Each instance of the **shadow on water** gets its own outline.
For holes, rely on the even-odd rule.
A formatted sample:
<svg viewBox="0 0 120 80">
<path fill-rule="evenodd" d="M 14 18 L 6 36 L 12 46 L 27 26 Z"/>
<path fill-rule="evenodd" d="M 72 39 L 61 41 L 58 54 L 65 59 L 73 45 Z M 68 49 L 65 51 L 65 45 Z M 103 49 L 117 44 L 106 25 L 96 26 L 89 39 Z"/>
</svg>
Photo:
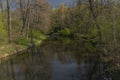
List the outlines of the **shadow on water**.
<svg viewBox="0 0 120 80">
<path fill-rule="evenodd" d="M 101 62 L 99 58 L 96 54 L 95 52 L 90 52 L 85 47 L 86 43 L 85 45 L 82 41 L 73 41 L 69 43 L 66 44 L 60 41 L 46 40 L 39 46 L 34 48 L 32 48 L 30 49 L 23 54 L 13 57 L 10 59 L 0 64 L 0 80 L 108 80 L 101 76 L 104 71 L 104 66 L 103 62 Z"/>
</svg>

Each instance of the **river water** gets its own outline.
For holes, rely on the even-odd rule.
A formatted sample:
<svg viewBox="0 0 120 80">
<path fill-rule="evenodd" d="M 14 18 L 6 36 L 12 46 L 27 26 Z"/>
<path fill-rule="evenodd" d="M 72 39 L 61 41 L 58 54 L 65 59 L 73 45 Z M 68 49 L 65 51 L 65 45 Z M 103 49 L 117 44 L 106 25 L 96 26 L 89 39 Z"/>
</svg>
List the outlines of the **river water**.
<svg viewBox="0 0 120 80">
<path fill-rule="evenodd" d="M 41 45 L 34 48 L 30 49 L 23 54 L 11 57 L 9 60 L 5 61 L 3 61 L 0 65 L 0 80 L 107 80 L 102 74 L 104 71 L 104 66 L 103 62 L 100 62 L 100 61 L 96 54 L 98 53 L 91 52 L 84 46 L 87 45 L 82 42 L 77 41 L 73 42 L 75 41 L 68 42 L 70 41 L 64 42 L 52 40 L 45 40 Z"/>
</svg>

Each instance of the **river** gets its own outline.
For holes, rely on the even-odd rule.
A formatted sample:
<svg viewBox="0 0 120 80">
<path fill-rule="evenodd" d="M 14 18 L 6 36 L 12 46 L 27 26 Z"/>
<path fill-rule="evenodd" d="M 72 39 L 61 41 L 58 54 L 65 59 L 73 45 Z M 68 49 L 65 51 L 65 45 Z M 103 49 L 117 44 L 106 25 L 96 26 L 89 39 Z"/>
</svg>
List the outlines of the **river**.
<svg viewBox="0 0 120 80">
<path fill-rule="evenodd" d="M 0 65 L 0 80 L 111 80 L 107 78 L 102 74 L 103 73 L 105 69 L 104 62 L 101 62 L 97 56 L 97 53 L 91 52 L 85 48 L 86 43 L 85 45 L 83 42 L 75 41 L 75 42 L 73 41 L 65 43 L 60 41 L 50 40 L 49 39 L 44 41 L 43 42 L 41 45 L 34 48 L 30 49 L 23 54 L 11 57 L 10 59 L 3 61 Z"/>
</svg>

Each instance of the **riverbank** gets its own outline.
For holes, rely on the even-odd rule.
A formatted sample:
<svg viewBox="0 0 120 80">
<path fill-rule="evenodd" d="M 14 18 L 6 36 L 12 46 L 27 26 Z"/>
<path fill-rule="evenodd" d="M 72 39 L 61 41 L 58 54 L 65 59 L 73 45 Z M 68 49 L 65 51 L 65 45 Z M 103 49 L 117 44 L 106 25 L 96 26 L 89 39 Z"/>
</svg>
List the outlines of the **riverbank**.
<svg viewBox="0 0 120 80">
<path fill-rule="evenodd" d="M 27 45 L 25 46 L 12 43 L 13 44 L 7 44 L 3 46 L 0 46 L 0 63 L 2 59 L 6 59 L 5 60 L 14 55 L 18 55 L 22 53 L 22 52 L 27 50 L 28 48 L 34 46 L 30 43 L 28 43 L 32 45 Z M 47 39 L 45 38 L 41 40 L 38 40 L 35 42 L 34 43 L 35 46 L 39 45 L 44 39 Z"/>
</svg>

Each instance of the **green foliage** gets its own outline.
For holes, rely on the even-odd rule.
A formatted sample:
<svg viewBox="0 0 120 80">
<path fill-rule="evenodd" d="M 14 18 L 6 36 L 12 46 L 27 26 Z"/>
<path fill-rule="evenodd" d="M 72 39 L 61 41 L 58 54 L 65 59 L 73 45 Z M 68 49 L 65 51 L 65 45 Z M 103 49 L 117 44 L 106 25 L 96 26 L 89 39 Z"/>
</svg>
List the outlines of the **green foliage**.
<svg viewBox="0 0 120 80">
<path fill-rule="evenodd" d="M 16 42 L 14 43 L 25 46 L 29 44 L 27 43 L 31 42 L 29 41 L 24 38 L 19 38 L 13 42 Z"/>
<path fill-rule="evenodd" d="M 86 42 L 85 45 L 86 49 L 90 52 L 95 52 L 96 51 L 96 47 L 89 42 Z"/>
<path fill-rule="evenodd" d="M 98 30 L 94 28 L 91 28 L 90 31 L 91 36 L 95 36 L 98 35 Z"/>
<path fill-rule="evenodd" d="M 46 38 L 45 34 L 42 33 L 38 31 L 33 31 L 32 34 L 34 39 L 36 39 L 41 40 Z"/>
<path fill-rule="evenodd" d="M 37 31 L 33 31 L 32 33 L 33 37 L 31 38 L 33 38 L 33 42 L 37 42 L 39 40 L 45 39 L 47 37 L 42 33 Z M 19 45 L 27 46 L 29 42 L 30 44 L 31 40 L 30 33 L 29 34 L 28 41 L 27 39 L 22 37 L 23 38 L 19 38 L 15 40 L 14 39 L 14 43 L 18 44 Z"/>
<path fill-rule="evenodd" d="M 0 44 L 3 44 L 7 42 L 7 38 L 6 40 L 7 36 L 7 32 L 5 28 L 6 28 L 5 23 L 3 16 L 2 12 L 1 14 L 0 12 Z"/>
<path fill-rule="evenodd" d="M 21 21 L 20 20 L 12 19 L 11 22 L 12 28 L 15 28 L 12 30 L 19 30 L 19 27 L 23 26 L 22 25 Z"/>
<path fill-rule="evenodd" d="M 70 36 L 71 34 L 71 32 L 69 28 L 65 28 L 65 29 L 58 31 L 58 35 L 59 34 L 62 36 Z"/>
<path fill-rule="evenodd" d="M 60 39 L 63 43 L 67 44 L 71 43 L 71 39 L 68 37 L 60 37 L 60 38 L 59 41 Z"/>
</svg>

